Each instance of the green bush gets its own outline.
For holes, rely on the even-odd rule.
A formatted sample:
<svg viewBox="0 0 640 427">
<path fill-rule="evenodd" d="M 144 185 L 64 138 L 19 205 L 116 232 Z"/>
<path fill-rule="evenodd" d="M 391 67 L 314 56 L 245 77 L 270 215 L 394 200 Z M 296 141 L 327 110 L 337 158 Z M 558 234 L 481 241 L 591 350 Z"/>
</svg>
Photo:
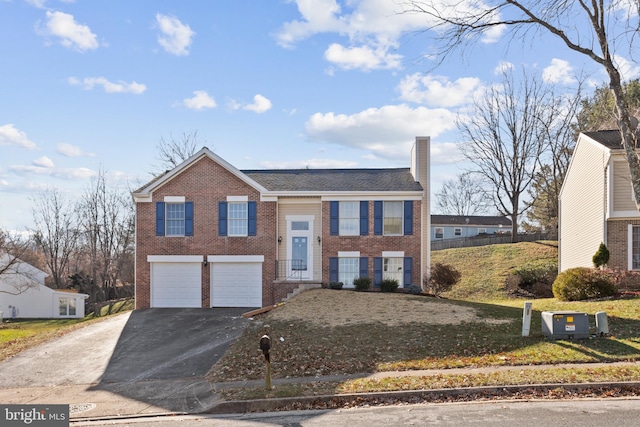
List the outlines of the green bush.
<svg viewBox="0 0 640 427">
<path fill-rule="evenodd" d="M 557 264 L 538 265 L 534 264 L 529 264 L 512 270 L 505 280 L 506 288 L 509 293 L 516 296 L 520 296 L 540 298 L 544 298 L 553 297 L 552 285 L 557 276 Z"/>
<path fill-rule="evenodd" d="M 395 292 L 399 286 L 398 281 L 395 279 L 385 279 L 381 282 L 380 286 L 382 292 Z"/>
<path fill-rule="evenodd" d="M 584 267 L 578 267 L 566 270 L 558 275 L 553 284 L 553 293 L 556 298 L 562 301 L 578 301 L 596 298 L 606 297 L 615 295 L 616 291 L 614 283 L 608 275 L 598 270 Z"/>
<path fill-rule="evenodd" d="M 330 282 L 329 286 L 331 290 L 332 289 L 336 289 L 337 290 L 342 289 L 343 285 L 343 283 L 341 282 Z"/>
<path fill-rule="evenodd" d="M 366 291 L 370 288 L 371 284 L 371 278 L 367 277 L 357 277 L 359 278 L 354 279 L 353 283 L 356 291 Z"/>
<path fill-rule="evenodd" d="M 436 296 L 443 292 L 451 290 L 454 285 L 460 281 L 461 273 L 451 265 L 437 262 L 431 266 L 431 272 L 430 281 L 425 277 L 424 281 L 431 293 Z"/>
<path fill-rule="evenodd" d="M 599 268 L 606 265 L 608 262 L 610 257 L 610 253 L 608 249 L 604 243 L 601 243 L 598 249 L 594 255 L 592 260 L 594 267 Z"/>
<path fill-rule="evenodd" d="M 422 289 L 421 287 L 417 285 L 412 284 L 406 288 L 407 292 L 411 294 L 418 295 L 419 295 L 422 293 Z"/>
</svg>

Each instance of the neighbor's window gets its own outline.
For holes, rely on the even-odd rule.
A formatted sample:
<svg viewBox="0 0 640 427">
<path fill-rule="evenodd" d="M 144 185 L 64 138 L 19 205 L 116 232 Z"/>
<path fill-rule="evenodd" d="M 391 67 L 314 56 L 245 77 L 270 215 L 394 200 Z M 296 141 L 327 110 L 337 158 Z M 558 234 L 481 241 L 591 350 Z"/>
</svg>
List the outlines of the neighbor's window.
<svg viewBox="0 0 640 427">
<path fill-rule="evenodd" d="M 248 236 L 248 206 L 247 202 L 228 202 L 228 236 Z"/>
<path fill-rule="evenodd" d="M 341 201 L 339 204 L 339 235 L 348 236 L 359 235 L 360 206 L 358 201 Z"/>
<path fill-rule="evenodd" d="M 385 201 L 383 207 L 384 222 L 383 223 L 383 235 L 403 235 L 403 201 Z"/>
<path fill-rule="evenodd" d="M 403 258 L 383 258 L 383 280 L 392 279 L 396 279 L 400 287 L 404 286 L 403 285 L 403 273 L 402 269 L 403 265 Z"/>
<path fill-rule="evenodd" d="M 436 227 L 435 230 L 435 238 L 438 239 L 442 239 L 444 234 L 444 229 L 441 227 Z"/>
<path fill-rule="evenodd" d="M 76 302 L 75 298 L 59 298 L 59 314 L 62 316 L 76 316 Z"/>
<path fill-rule="evenodd" d="M 478 234 L 485 234 L 487 233 L 486 228 L 479 228 L 478 230 Z"/>
<path fill-rule="evenodd" d="M 461 236 L 462 232 L 461 234 L 461 228 L 454 228 L 454 235 L 457 236 Z"/>
<path fill-rule="evenodd" d="M 342 282 L 345 287 L 352 287 L 354 279 L 359 276 L 359 258 L 342 258 L 342 256 L 339 260 L 339 268 L 338 272 L 339 274 L 338 281 Z"/>
<path fill-rule="evenodd" d="M 185 236 L 185 207 L 184 203 L 166 203 L 166 236 Z"/>
<path fill-rule="evenodd" d="M 632 270 L 636 270 L 640 269 L 640 226 L 633 226 L 632 231 Z"/>
</svg>

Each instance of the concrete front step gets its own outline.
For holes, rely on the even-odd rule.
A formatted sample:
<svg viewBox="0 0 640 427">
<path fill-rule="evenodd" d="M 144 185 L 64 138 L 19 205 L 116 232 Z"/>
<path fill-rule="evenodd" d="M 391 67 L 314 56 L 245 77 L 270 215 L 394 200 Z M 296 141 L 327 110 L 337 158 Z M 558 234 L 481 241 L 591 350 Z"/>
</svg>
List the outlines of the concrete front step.
<svg viewBox="0 0 640 427">
<path fill-rule="evenodd" d="M 302 292 L 312 289 L 317 289 L 322 287 L 322 283 L 301 283 L 298 287 L 293 290 L 292 292 L 288 293 L 286 297 L 282 299 L 283 302 L 297 295 Z"/>
</svg>

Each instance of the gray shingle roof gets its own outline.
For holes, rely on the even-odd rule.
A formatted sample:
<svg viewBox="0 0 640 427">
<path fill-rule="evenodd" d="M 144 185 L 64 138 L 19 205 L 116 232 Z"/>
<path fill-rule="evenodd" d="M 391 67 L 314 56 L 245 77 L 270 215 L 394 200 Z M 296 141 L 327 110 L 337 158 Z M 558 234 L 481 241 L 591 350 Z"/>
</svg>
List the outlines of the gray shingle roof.
<svg viewBox="0 0 640 427">
<path fill-rule="evenodd" d="M 469 218 L 469 225 L 479 226 L 477 225 L 486 226 L 497 226 L 501 225 L 511 227 L 511 221 L 507 218 L 503 216 L 469 216 L 447 215 L 431 215 L 431 225 L 466 225 L 466 219 Z"/>
<path fill-rule="evenodd" d="M 422 186 L 414 180 L 409 168 L 401 168 L 397 169 L 303 169 L 281 170 L 246 170 L 240 171 L 270 191 L 318 192 L 337 191 L 422 191 Z"/>
<path fill-rule="evenodd" d="M 589 137 L 608 148 L 613 149 L 623 149 L 622 144 L 622 140 L 621 136 L 620 131 L 616 129 L 617 130 L 603 130 L 591 132 L 584 132 L 585 135 Z"/>
</svg>

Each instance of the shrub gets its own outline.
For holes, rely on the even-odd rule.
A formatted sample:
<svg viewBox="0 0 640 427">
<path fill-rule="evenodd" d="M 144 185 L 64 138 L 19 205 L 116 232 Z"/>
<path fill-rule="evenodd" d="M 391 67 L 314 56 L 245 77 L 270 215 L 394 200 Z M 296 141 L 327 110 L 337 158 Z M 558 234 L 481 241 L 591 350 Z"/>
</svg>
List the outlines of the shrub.
<svg viewBox="0 0 640 427">
<path fill-rule="evenodd" d="M 605 266 L 608 262 L 610 257 L 610 253 L 608 249 L 604 243 L 601 243 L 598 249 L 594 255 L 592 260 L 594 267 L 599 268 Z"/>
<path fill-rule="evenodd" d="M 398 281 L 395 279 L 384 279 L 381 283 L 380 287 L 382 292 L 395 292 L 399 286 Z"/>
<path fill-rule="evenodd" d="M 508 292 L 512 295 L 541 298 L 553 297 L 552 285 L 557 275 L 557 264 L 538 265 L 532 264 L 514 269 L 506 278 L 505 283 Z"/>
<path fill-rule="evenodd" d="M 412 284 L 406 288 L 407 292 L 411 294 L 418 295 L 419 295 L 422 293 L 422 289 L 420 286 L 413 284 Z"/>
<path fill-rule="evenodd" d="M 553 284 L 553 293 L 556 298 L 562 301 L 576 301 L 611 296 L 615 295 L 616 291 L 614 283 L 608 275 L 600 271 L 584 267 L 579 267 L 566 270 L 558 275 Z"/>
<path fill-rule="evenodd" d="M 343 285 L 343 283 L 341 282 L 330 282 L 329 286 L 331 290 L 332 289 L 336 289 L 337 290 L 342 289 Z"/>
<path fill-rule="evenodd" d="M 448 264 L 436 263 L 431 266 L 431 273 L 430 282 L 428 283 L 428 287 L 433 295 L 438 295 L 443 292 L 451 290 L 454 285 L 460 281 L 461 273 L 452 266 Z"/>
<path fill-rule="evenodd" d="M 371 278 L 367 277 L 359 277 L 355 279 L 354 279 L 353 283 L 356 291 L 366 291 L 370 288 L 371 282 Z"/>
</svg>

